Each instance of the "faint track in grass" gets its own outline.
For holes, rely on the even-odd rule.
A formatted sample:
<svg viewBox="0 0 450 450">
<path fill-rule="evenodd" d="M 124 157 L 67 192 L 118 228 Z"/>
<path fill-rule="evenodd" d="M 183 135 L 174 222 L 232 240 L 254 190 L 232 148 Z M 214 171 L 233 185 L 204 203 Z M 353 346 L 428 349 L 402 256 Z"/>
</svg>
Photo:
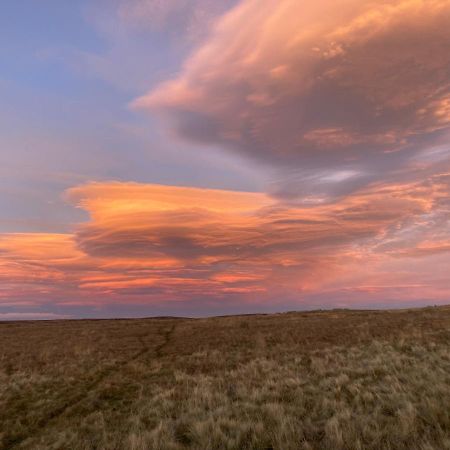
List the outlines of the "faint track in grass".
<svg viewBox="0 0 450 450">
<path fill-rule="evenodd" d="M 17 448 L 28 439 L 35 437 L 46 427 L 65 413 L 65 412 L 79 404 L 88 397 L 91 392 L 110 376 L 118 372 L 123 368 L 146 354 L 152 353 L 158 359 L 163 357 L 163 350 L 170 342 L 174 333 L 177 324 L 173 323 L 169 328 L 164 327 L 160 334 L 164 338 L 162 343 L 153 348 L 149 347 L 144 340 L 149 334 L 138 336 L 138 340 L 142 347 L 139 351 L 134 354 L 129 358 L 118 362 L 112 366 L 101 371 L 91 383 L 87 384 L 83 392 L 74 394 L 65 402 L 53 410 L 36 422 L 34 426 L 25 433 L 19 435 L 13 436 L 5 442 L 0 445 L 0 450 L 9 450 Z"/>
</svg>

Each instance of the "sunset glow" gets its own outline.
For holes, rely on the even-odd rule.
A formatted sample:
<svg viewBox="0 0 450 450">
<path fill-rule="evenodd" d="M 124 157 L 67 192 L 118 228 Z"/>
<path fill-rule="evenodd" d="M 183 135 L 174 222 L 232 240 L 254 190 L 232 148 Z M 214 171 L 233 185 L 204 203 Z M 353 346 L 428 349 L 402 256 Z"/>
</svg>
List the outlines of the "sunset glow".
<svg viewBox="0 0 450 450">
<path fill-rule="evenodd" d="M 1 44 L 10 66 L 0 77 L 0 87 L 6 98 L 1 107 L 0 196 L 0 318 L 103 317 L 165 315 L 202 315 L 342 307 L 373 308 L 450 303 L 450 1 L 442 0 L 329 1 L 267 0 L 215 1 L 95 0 L 74 2 L 65 8 L 46 1 L 41 12 L 27 25 L 32 36 L 46 21 L 59 23 L 54 33 L 34 41 L 6 28 L 8 44 Z M 12 2 L 6 9 L 11 19 L 22 13 Z M 28 76 L 16 75 L 27 66 Z M 21 59 L 12 61 L 16 49 Z"/>
</svg>

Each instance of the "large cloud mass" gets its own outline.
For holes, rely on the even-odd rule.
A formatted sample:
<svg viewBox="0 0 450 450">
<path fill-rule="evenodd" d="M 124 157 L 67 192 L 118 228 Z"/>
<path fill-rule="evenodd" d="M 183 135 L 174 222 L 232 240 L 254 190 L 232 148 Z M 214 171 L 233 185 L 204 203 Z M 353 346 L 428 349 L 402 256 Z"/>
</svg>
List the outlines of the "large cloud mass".
<svg viewBox="0 0 450 450">
<path fill-rule="evenodd" d="M 201 310 L 211 312 L 220 304 L 230 311 L 238 305 L 240 309 L 295 307 L 302 305 L 375 305 L 391 300 L 393 304 L 418 301 L 444 302 L 450 291 L 447 272 L 450 246 L 448 214 L 450 175 L 442 172 L 418 183 L 381 185 L 362 190 L 337 203 L 307 207 L 277 202 L 265 194 L 130 183 L 97 183 L 80 186 L 69 191 L 67 198 L 90 213 L 90 221 L 77 227 L 73 234 L 45 234 L 37 233 L 0 235 L 0 306 L 13 305 L 17 308 L 50 304 L 61 309 L 77 305 L 82 307 L 118 304 L 142 304 L 168 309 L 173 302 L 187 310 L 200 305 Z"/>
<path fill-rule="evenodd" d="M 135 102 L 136 106 L 156 111 L 169 118 L 179 134 L 197 142 L 220 145 L 278 167 L 295 167 L 302 171 L 303 184 L 323 185 L 309 170 L 333 171 L 346 174 L 352 179 L 345 192 L 382 177 L 387 173 L 402 167 L 420 150 L 438 143 L 450 124 L 450 2 L 446 0 L 387 0 L 381 1 L 359 0 L 321 0 L 306 2 L 295 0 L 245 0 L 220 20 L 210 38 L 187 60 L 179 77 L 161 85 Z"/>
</svg>

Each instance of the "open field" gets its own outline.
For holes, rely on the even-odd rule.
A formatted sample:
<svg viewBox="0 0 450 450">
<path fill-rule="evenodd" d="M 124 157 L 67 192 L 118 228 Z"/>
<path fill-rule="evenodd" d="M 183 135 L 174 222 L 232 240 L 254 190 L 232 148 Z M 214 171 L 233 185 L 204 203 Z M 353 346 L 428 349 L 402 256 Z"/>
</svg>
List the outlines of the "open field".
<svg viewBox="0 0 450 450">
<path fill-rule="evenodd" d="M 333 311 L 192 319 L 81 320 L 77 321 L 15 322 L 0 324 L 0 449 L 7 449 L 168 449 L 450 449 L 450 307 L 435 307 L 418 310 L 388 311 Z"/>
</svg>

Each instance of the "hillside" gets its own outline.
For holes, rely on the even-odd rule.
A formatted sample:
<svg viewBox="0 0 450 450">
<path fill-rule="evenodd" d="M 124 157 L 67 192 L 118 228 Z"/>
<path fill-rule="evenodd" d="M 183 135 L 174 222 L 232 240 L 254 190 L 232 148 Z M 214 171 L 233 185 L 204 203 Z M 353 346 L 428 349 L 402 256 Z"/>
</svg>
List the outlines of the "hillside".
<svg viewBox="0 0 450 450">
<path fill-rule="evenodd" d="M 344 310 L 190 319 L 161 318 L 157 319 L 8 322 L 0 323 L 0 449 L 134 449 L 280 449 L 450 449 L 450 307 L 434 307 L 417 310 L 385 311 L 356 311 Z"/>
</svg>

